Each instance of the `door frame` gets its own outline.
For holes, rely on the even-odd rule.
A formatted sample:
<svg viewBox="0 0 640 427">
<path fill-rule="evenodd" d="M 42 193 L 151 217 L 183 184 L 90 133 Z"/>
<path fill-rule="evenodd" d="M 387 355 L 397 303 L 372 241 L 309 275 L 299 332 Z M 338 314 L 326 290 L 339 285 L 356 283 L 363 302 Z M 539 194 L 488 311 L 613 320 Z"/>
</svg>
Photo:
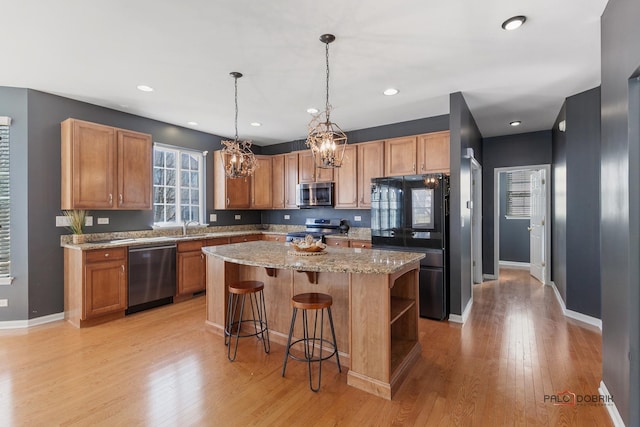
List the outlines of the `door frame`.
<svg viewBox="0 0 640 427">
<path fill-rule="evenodd" d="M 471 236 L 472 284 L 480 284 L 483 280 L 482 255 L 482 167 L 478 161 L 472 157 L 471 160 L 471 199 L 472 203 Z"/>
<path fill-rule="evenodd" d="M 550 222 L 551 218 L 551 164 L 540 164 L 538 165 L 528 165 L 494 168 L 494 259 L 494 270 L 493 279 L 499 280 L 499 252 L 500 232 L 499 228 L 500 220 L 500 173 L 517 170 L 537 170 L 544 169 L 546 178 L 545 187 L 545 222 L 544 226 L 545 246 L 545 250 L 544 261 L 546 266 L 545 270 L 544 285 L 551 285 L 550 275 L 551 271 L 551 226 Z"/>
</svg>

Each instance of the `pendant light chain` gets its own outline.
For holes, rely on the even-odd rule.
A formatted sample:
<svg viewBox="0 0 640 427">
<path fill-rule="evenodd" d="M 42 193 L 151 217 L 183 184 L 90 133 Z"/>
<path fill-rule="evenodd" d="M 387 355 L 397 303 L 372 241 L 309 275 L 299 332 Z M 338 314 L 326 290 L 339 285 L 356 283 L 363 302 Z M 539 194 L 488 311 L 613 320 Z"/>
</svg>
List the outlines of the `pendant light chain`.
<svg viewBox="0 0 640 427">
<path fill-rule="evenodd" d="M 235 140 L 237 143 L 238 139 L 238 77 L 236 77 L 238 76 L 234 77 L 235 83 Z"/>
<path fill-rule="evenodd" d="M 329 42 L 325 43 L 326 50 L 325 54 L 326 62 L 326 105 L 325 109 L 326 113 L 326 121 L 329 122 L 330 120 L 330 115 L 329 92 L 329 79 L 330 75 L 329 62 Z"/>
</svg>

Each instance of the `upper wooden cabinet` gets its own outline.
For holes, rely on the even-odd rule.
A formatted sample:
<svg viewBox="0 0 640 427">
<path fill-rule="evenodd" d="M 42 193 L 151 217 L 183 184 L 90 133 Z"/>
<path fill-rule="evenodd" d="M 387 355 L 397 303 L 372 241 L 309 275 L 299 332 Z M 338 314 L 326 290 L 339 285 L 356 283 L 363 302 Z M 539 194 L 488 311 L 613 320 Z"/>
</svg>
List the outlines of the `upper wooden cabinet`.
<svg viewBox="0 0 640 427">
<path fill-rule="evenodd" d="M 246 209 L 250 208 L 251 202 L 250 198 L 251 192 L 251 177 L 233 179 L 226 177 L 222 159 L 223 153 L 219 150 L 214 152 L 214 209 Z"/>
<path fill-rule="evenodd" d="M 342 166 L 339 168 L 335 169 L 335 208 L 354 208 L 358 207 L 357 175 L 358 169 L 357 149 L 356 145 L 348 145 L 345 149 Z"/>
<path fill-rule="evenodd" d="M 277 209 L 284 209 L 285 205 L 285 169 L 284 165 L 285 157 L 284 155 L 275 155 L 271 157 L 272 166 L 272 175 L 271 179 L 272 185 L 272 208 Z"/>
<path fill-rule="evenodd" d="M 284 156 L 285 201 L 284 209 L 297 208 L 296 201 L 296 186 L 298 182 L 298 153 L 289 153 Z"/>
<path fill-rule="evenodd" d="M 418 173 L 424 173 L 441 172 L 448 173 L 450 169 L 450 131 L 443 131 L 441 132 L 435 132 L 418 136 L 417 150 L 418 168 Z"/>
<path fill-rule="evenodd" d="M 251 179 L 251 208 L 256 209 L 270 209 L 272 206 L 272 160 L 270 156 L 256 156 L 257 164 L 258 165 Z"/>
<path fill-rule="evenodd" d="M 358 154 L 357 152 L 358 164 L 357 179 L 358 195 L 357 199 L 359 208 L 371 208 L 371 179 L 384 176 L 384 144 L 381 140 L 372 142 L 357 144 Z"/>
<path fill-rule="evenodd" d="M 116 128 L 74 119 L 67 119 L 61 123 L 61 209 L 151 209 L 152 179 L 152 150 L 151 135 Z"/>
<path fill-rule="evenodd" d="M 330 182 L 334 180 L 334 176 L 333 169 L 316 168 L 311 150 L 307 150 L 298 152 L 299 164 L 299 183 L 316 182 Z"/>
<path fill-rule="evenodd" d="M 417 173 L 416 164 L 416 160 L 417 136 L 410 136 L 385 140 L 385 159 L 384 176 L 391 176 L 412 175 Z"/>
</svg>

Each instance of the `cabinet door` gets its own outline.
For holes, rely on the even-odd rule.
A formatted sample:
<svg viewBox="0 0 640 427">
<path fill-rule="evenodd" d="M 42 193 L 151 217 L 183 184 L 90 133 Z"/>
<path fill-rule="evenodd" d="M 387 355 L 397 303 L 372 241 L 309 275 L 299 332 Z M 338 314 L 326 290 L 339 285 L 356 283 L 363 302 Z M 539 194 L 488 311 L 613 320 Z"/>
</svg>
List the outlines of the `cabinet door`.
<svg viewBox="0 0 640 427">
<path fill-rule="evenodd" d="M 178 267 L 178 285 L 177 294 L 192 294 L 204 290 L 206 287 L 205 276 L 205 256 L 199 249 L 198 251 L 194 251 L 178 253 L 177 257 Z"/>
<path fill-rule="evenodd" d="M 385 176 L 396 176 L 416 174 L 416 159 L 417 139 L 414 135 L 410 137 L 406 137 L 390 139 L 385 141 Z"/>
<path fill-rule="evenodd" d="M 272 162 L 271 157 L 265 156 L 256 156 L 257 164 L 258 165 L 251 179 L 251 208 L 258 209 L 269 209 L 272 205 Z"/>
<path fill-rule="evenodd" d="M 125 310 L 127 306 L 127 300 L 126 269 L 124 260 L 89 263 L 85 264 L 85 281 L 83 313 L 83 318 L 86 319 L 106 314 Z"/>
<path fill-rule="evenodd" d="M 226 185 L 227 203 L 227 209 L 250 208 L 250 192 L 251 178 L 247 177 L 244 178 L 237 178 L 233 179 L 227 178 L 225 181 Z"/>
<path fill-rule="evenodd" d="M 358 177 L 357 181 L 358 195 L 358 208 L 371 208 L 371 179 L 384 176 L 384 145 L 382 140 L 373 142 L 358 144 Z"/>
<path fill-rule="evenodd" d="M 272 208 L 277 209 L 283 209 L 285 206 L 285 178 L 284 159 L 284 155 L 277 155 L 272 157 Z"/>
<path fill-rule="evenodd" d="M 334 170 L 333 168 L 323 169 L 325 168 L 316 168 L 315 171 L 315 178 L 316 182 L 330 182 L 334 181 Z M 345 155 L 346 157 L 346 152 Z"/>
<path fill-rule="evenodd" d="M 151 198 L 152 190 L 152 146 L 151 135 L 122 130 L 117 130 L 118 174 L 118 198 L 116 206 L 121 209 L 138 209 L 143 210 L 152 208 Z"/>
<path fill-rule="evenodd" d="M 445 172 L 449 172 L 450 166 L 450 135 L 449 131 L 441 131 L 418 136 L 418 146 L 417 151 L 419 165 L 419 169 L 418 173 Z"/>
<path fill-rule="evenodd" d="M 314 173 L 314 163 L 312 154 L 310 150 L 298 152 L 299 178 L 298 183 L 303 183 L 314 182 L 315 178 Z"/>
<path fill-rule="evenodd" d="M 290 208 L 297 208 L 296 201 L 296 186 L 298 182 L 298 153 L 290 153 L 285 155 L 284 159 L 285 179 L 285 209 Z"/>
<path fill-rule="evenodd" d="M 353 208 L 357 207 L 357 147 L 354 145 L 348 145 L 345 149 L 342 166 L 335 170 L 335 208 Z"/>
<path fill-rule="evenodd" d="M 116 141 L 114 128 L 97 124 L 70 119 L 62 122 L 62 209 L 110 209 L 114 207 L 114 197 L 116 174 Z"/>
</svg>

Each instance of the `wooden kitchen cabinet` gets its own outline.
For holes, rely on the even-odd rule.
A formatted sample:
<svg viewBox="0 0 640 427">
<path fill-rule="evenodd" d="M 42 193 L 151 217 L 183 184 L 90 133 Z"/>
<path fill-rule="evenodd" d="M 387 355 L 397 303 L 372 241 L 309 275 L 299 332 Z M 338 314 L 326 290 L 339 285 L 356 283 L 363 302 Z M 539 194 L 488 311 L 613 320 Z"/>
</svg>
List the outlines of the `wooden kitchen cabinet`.
<svg viewBox="0 0 640 427">
<path fill-rule="evenodd" d="M 284 209 L 297 208 L 296 201 L 296 186 L 298 183 L 298 153 L 287 153 L 284 157 L 285 200 Z"/>
<path fill-rule="evenodd" d="M 318 182 L 329 182 L 333 181 L 334 177 L 333 169 L 316 168 L 311 150 L 307 150 L 298 152 L 299 166 L 299 183 Z"/>
<path fill-rule="evenodd" d="M 442 131 L 419 135 L 418 138 L 417 150 L 418 168 L 418 173 L 449 173 L 450 169 L 450 131 Z"/>
<path fill-rule="evenodd" d="M 357 163 L 357 147 L 354 145 L 348 145 L 345 149 L 342 166 L 335 170 L 335 199 L 334 206 L 336 209 L 345 208 L 358 208 L 357 175 L 358 170 Z"/>
<path fill-rule="evenodd" d="M 416 174 L 417 136 L 404 137 L 385 140 L 384 150 L 385 152 L 385 161 L 384 176 L 394 176 L 411 175 Z"/>
<path fill-rule="evenodd" d="M 226 177 L 222 159 L 223 153 L 219 150 L 214 152 L 214 209 L 246 209 L 250 208 L 251 202 L 251 177 L 234 178 L 234 179 Z"/>
<path fill-rule="evenodd" d="M 124 316 L 127 305 L 127 248 L 99 249 L 86 251 L 64 248 L 64 291 L 65 319 L 77 327 L 82 327 L 100 323 Z"/>
<path fill-rule="evenodd" d="M 270 156 L 256 156 L 257 166 L 253 176 L 251 178 L 251 209 L 270 209 L 272 206 L 272 160 Z"/>
<path fill-rule="evenodd" d="M 151 135 L 73 119 L 67 119 L 61 123 L 61 209 L 136 209 L 143 210 L 152 208 L 151 200 L 152 188 L 151 174 L 152 170 L 152 150 Z"/>
<path fill-rule="evenodd" d="M 228 237 L 210 239 L 187 241 L 177 243 L 177 279 L 176 294 L 174 300 L 176 302 L 189 298 L 195 293 L 206 290 L 206 274 L 205 257 L 201 249 L 205 246 L 213 246 L 227 244 L 230 242 Z"/>
<path fill-rule="evenodd" d="M 263 234 L 262 236 L 262 240 L 266 241 L 285 242 L 286 240 L 286 235 L 282 234 Z"/>
<path fill-rule="evenodd" d="M 245 242 L 262 240 L 262 234 L 253 234 L 249 235 L 233 236 L 229 238 L 229 243 L 240 243 Z"/>
<path fill-rule="evenodd" d="M 327 246 L 336 247 L 349 247 L 349 240 L 344 238 L 325 237 L 325 242 Z"/>
<path fill-rule="evenodd" d="M 275 155 L 271 157 L 272 165 L 271 164 L 272 175 L 271 179 L 272 185 L 272 191 L 271 195 L 272 199 L 272 209 L 284 209 L 285 205 L 285 168 L 284 163 L 285 159 L 285 155 Z"/>
<path fill-rule="evenodd" d="M 358 152 L 357 153 L 358 164 L 357 175 L 357 192 L 358 208 L 371 208 L 371 179 L 384 176 L 384 141 L 373 141 L 357 145 Z"/>
<path fill-rule="evenodd" d="M 372 244 L 370 240 L 351 239 L 350 241 L 349 239 L 349 247 L 354 248 L 361 248 L 370 249 L 372 248 Z"/>
</svg>

